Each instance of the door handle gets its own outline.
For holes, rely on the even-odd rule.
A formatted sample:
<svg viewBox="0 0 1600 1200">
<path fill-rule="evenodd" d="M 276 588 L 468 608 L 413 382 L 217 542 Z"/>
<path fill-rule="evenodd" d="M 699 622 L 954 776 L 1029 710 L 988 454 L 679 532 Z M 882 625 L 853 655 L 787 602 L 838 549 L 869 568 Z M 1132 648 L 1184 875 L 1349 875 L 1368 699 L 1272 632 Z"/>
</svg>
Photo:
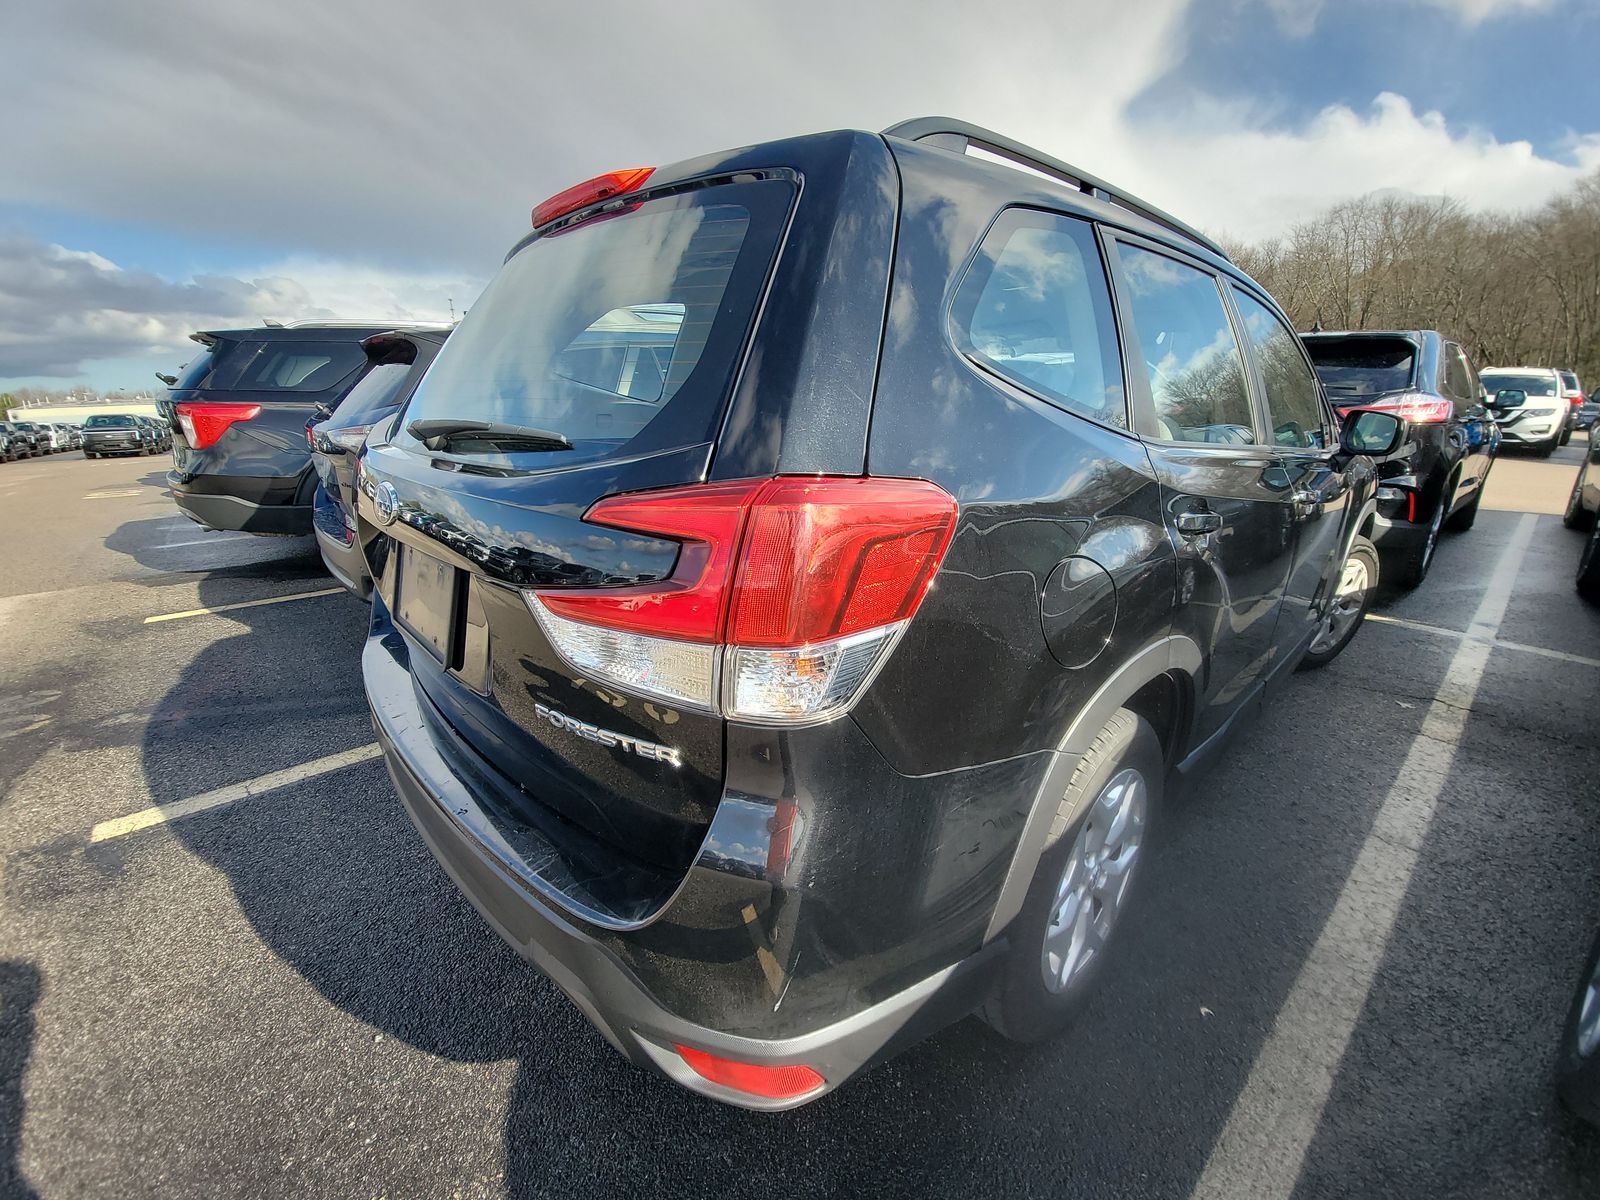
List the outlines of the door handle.
<svg viewBox="0 0 1600 1200">
<path fill-rule="evenodd" d="M 1176 526 L 1179 533 L 1186 537 L 1197 537 L 1221 531 L 1223 522 L 1220 514 L 1207 510 L 1192 510 L 1177 514 Z"/>
</svg>

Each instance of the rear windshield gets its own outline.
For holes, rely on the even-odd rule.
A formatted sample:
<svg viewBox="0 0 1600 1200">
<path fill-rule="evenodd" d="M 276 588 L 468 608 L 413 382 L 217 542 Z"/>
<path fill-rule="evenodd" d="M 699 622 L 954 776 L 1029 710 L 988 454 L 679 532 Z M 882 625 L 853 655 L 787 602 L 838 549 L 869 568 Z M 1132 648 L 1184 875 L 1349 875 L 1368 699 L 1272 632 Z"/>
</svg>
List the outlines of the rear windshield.
<svg viewBox="0 0 1600 1200">
<path fill-rule="evenodd" d="M 652 200 L 635 209 L 534 239 L 515 251 L 451 336 L 414 394 L 404 420 L 443 418 L 502 422 L 556 432 L 574 444 L 573 451 L 532 454 L 540 465 L 611 455 L 627 445 L 629 454 L 708 441 L 723 410 L 794 192 L 786 181 L 768 180 L 718 185 Z M 528 451 L 503 456 L 527 461 Z"/>
<path fill-rule="evenodd" d="M 211 373 L 220 346 L 203 345 L 200 352 L 180 369 L 178 380 L 171 386 L 175 391 L 202 387 Z"/>
<path fill-rule="evenodd" d="M 84 428 L 121 427 L 127 427 L 135 423 L 135 418 L 128 415 L 114 414 L 90 416 L 84 423 Z"/>
<path fill-rule="evenodd" d="M 1401 338 L 1344 338 L 1325 340 L 1305 339 L 1308 352 L 1330 398 L 1335 404 L 1346 403 L 1379 394 L 1404 390 L 1411 386 L 1415 368 L 1416 348 L 1409 340 Z"/>
<path fill-rule="evenodd" d="M 339 427 L 370 423 L 379 412 L 394 405 L 400 392 L 412 370 L 411 363 L 383 363 L 371 368 L 338 404 L 330 424 Z"/>
<path fill-rule="evenodd" d="M 1554 377 L 1546 374 L 1521 374 L 1486 371 L 1480 373 L 1480 378 L 1485 388 L 1492 394 L 1505 390 L 1519 390 L 1530 396 L 1552 396 L 1556 394 Z"/>
</svg>

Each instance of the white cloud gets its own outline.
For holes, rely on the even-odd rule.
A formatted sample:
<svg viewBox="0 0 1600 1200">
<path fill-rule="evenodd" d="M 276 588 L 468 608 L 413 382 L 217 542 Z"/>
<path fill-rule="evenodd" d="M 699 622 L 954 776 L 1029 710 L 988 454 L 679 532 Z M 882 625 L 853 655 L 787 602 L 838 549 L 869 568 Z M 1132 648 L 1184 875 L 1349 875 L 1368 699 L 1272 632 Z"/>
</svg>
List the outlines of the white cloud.
<svg viewBox="0 0 1600 1200">
<path fill-rule="evenodd" d="M 0 239 L 0 379 L 79 377 L 91 363 L 108 360 L 150 359 L 153 367 L 169 370 L 194 352 L 188 335 L 197 329 L 256 325 L 265 319 L 356 317 L 397 323 L 446 319 L 451 298 L 459 308 L 475 296 L 482 282 L 448 274 L 414 275 L 313 260 L 292 260 L 234 274 L 211 273 L 179 282 L 148 272 L 126 270 L 97 254 L 17 237 Z"/>
<path fill-rule="evenodd" d="M 0 127 L 0 204 L 69 212 L 83 219 L 187 231 L 199 242 L 284 246 L 285 258 L 189 280 L 117 272 L 90 244 L 55 252 L 51 316 L 29 314 L 0 341 L 0 377 L 23 358 L 69 374 L 85 359 L 125 356 L 147 330 L 160 348 L 206 321 L 319 314 L 433 317 L 462 306 L 524 228 L 531 203 L 599 170 L 674 160 L 777 136 L 842 126 L 880 128 L 904 117 L 938 111 L 998 128 L 1121 183 L 1197 224 L 1243 237 L 1273 232 L 1337 199 L 1381 188 L 1452 194 L 1475 207 L 1535 205 L 1600 162 L 1600 127 L 1574 130 L 1565 162 L 1413 108 L 1403 96 L 1383 94 L 1364 110 L 1338 106 L 1292 126 L 1277 112 L 1195 96 L 1134 118 L 1130 103 L 1183 62 L 1195 0 L 1151 0 L 1118 6 L 1051 0 L 995 8 L 957 0 L 928 0 L 917 11 L 832 0 L 788 7 L 731 0 L 614 6 L 533 6 L 514 0 L 448 6 L 411 0 L 282 0 L 271 11 L 195 0 L 60 0 L 8 12 L 0 65 L 15 111 Z M 1265 0 L 1281 20 L 1381 18 L 1381 0 Z M 1468 24 L 1549 5 L 1554 0 L 1394 0 L 1449 9 Z M 71 260 L 87 280 L 121 280 L 81 298 L 67 284 Z M 25 284 L 0 276 L 0 307 Z M 17 350 L 33 336 L 54 349 Z"/>
</svg>

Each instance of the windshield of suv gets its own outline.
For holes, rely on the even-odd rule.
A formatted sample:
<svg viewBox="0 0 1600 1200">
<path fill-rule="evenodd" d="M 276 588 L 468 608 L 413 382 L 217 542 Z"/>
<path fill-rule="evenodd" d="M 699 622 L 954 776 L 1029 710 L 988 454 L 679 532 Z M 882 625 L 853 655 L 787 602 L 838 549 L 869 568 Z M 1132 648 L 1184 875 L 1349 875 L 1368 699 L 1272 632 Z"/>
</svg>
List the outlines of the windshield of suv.
<svg viewBox="0 0 1600 1200">
<path fill-rule="evenodd" d="M 1415 368 L 1416 348 L 1408 339 L 1392 337 L 1374 337 L 1321 339 L 1310 337 L 1303 339 L 1316 371 L 1334 404 L 1346 404 L 1375 395 L 1403 390 L 1411 386 Z"/>
<path fill-rule="evenodd" d="M 560 433 L 575 449 L 537 454 L 539 465 L 606 456 L 631 442 L 630 453 L 708 441 L 731 385 L 793 193 L 787 181 L 769 180 L 715 186 L 644 202 L 640 207 L 536 238 L 515 251 L 451 336 L 413 395 L 403 420 L 446 418 L 510 423 Z M 401 444 L 419 445 L 402 433 Z"/>
<path fill-rule="evenodd" d="M 117 414 L 113 415 L 92 415 L 84 422 L 84 428 L 127 427 L 135 424 L 135 419 L 131 415 Z"/>
<path fill-rule="evenodd" d="M 1521 374 L 1492 370 L 1480 371 L 1480 378 L 1483 385 L 1491 395 L 1503 390 L 1520 390 L 1529 396 L 1552 396 L 1556 395 L 1555 380 L 1551 375 L 1541 374 Z"/>
</svg>

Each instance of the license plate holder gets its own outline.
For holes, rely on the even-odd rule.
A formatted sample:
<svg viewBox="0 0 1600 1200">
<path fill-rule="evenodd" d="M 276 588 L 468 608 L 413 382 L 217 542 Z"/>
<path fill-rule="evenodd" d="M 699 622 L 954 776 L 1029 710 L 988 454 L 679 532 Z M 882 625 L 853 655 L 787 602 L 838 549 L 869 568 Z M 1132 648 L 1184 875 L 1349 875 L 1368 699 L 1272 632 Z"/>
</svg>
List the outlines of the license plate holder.
<svg viewBox="0 0 1600 1200">
<path fill-rule="evenodd" d="M 440 663 L 449 666 L 455 636 L 460 571 L 446 562 L 403 544 L 399 548 L 399 569 L 395 612 L 398 620 Z"/>
</svg>

